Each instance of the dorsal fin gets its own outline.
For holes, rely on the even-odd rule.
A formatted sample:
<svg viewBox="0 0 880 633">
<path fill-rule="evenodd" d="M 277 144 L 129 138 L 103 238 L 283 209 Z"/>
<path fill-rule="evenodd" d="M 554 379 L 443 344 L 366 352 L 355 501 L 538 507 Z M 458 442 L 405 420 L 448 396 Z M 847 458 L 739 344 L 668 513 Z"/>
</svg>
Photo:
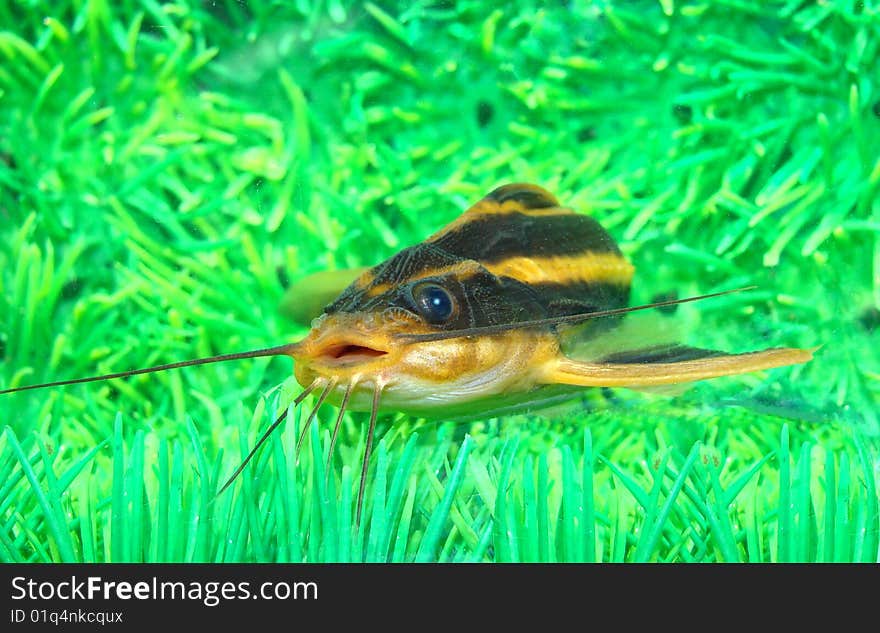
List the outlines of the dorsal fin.
<svg viewBox="0 0 880 633">
<path fill-rule="evenodd" d="M 525 210 L 541 209 L 559 207 L 560 203 L 555 196 L 540 186 L 524 183 L 512 183 L 496 188 L 484 197 L 501 205 L 512 201 Z"/>
</svg>

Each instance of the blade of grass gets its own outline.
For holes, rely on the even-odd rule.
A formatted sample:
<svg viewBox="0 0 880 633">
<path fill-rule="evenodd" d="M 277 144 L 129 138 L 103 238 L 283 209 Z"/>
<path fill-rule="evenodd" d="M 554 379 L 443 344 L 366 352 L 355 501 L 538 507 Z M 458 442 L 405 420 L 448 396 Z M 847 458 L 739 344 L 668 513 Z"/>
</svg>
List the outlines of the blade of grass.
<svg viewBox="0 0 880 633">
<path fill-rule="evenodd" d="M 651 527 L 640 537 L 634 558 L 638 562 L 647 561 L 650 554 L 659 539 L 665 523 L 684 484 L 699 455 L 700 444 L 698 443 L 693 446 L 688 457 L 664 502 L 654 517 L 652 511 L 647 515 L 653 520 L 649 522 L 647 516 L 645 523 Z M 658 479 L 662 480 L 662 476 L 658 475 Z M 662 472 L 662 468 L 657 472 Z"/>
<path fill-rule="evenodd" d="M 439 542 L 442 537 L 442 530 L 448 516 L 456 492 L 461 484 L 465 469 L 466 460 L 471 447 L 471 439 L 467 435 L 461 446 L 450 476 L 445 488 L 444 495 L 440 502 L 433 512 L 430 518 L 415 558 L 416 562 L 427 562 L 433 559 Z"/>
<path fill-rule="evenodd" d="M 594 490 L 594 462 L 592 436 L 589 427 L 584 430 L 582 476 L 582 493 L 583 499 L 581 525 L 583 532 L 583 559 L 587 562 L 597 562 L 596 555 L 596 524 Z"/>
<path fill-rule="evenodd" d="M 70 536 L 63 513 L 58 513 L 40 485 L 37 475 L 25 455 L 11 427 L 6 427 L 6 434 L 9 445 L 17 457 L 40 507 L 42 511 L 47 524 L 52 542 L 58 549 L 59 554 L 63 562 L 76 562 L 76 557 L 71 544 Z"/>
<path fill-rule="evenodd" d="M 789 431 L 787 423 L 782 429 L 778 455 L 779 461 L 779 500 L 777 510 L 777 521 L 778 525 L 777 532 L 778 537 L 777 548 L 777 562 L 793 562 L 790 550 L 791 534 L 793 526 L 791 491 Z"/>
</svg>

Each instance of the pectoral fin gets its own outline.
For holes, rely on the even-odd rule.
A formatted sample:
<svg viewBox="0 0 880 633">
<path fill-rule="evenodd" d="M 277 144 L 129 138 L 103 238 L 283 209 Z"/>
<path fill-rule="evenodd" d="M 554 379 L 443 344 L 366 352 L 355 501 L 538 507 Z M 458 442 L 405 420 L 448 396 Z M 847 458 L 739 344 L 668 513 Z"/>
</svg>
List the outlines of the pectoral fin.
<svg viewBox="0 0 880 633">
<path fill-rule="evenodd" d="M 351 283 L 368 268 L 360 268 L 322 271 L 309 275 L 293 283 L 286 292 L 279 307 L 279 311 L 285 316 L 298 324 L 308 327 L 312 319 L 320 315 L 324 307 L 331 302 Z"/>
<path fill-rule="evenodd" d="M 588 387 L 620 387 L 639 388 L 692 382 L 716 377 L 740 374 L 805 362 L 811 359 L 813 350 L 790 348 L 778 348 L 748 353 L 734 354 L 682 346 L 668 346 L 623 352 L 588 362 L 562 357 L 548 363 L 543 381 L 549 384 L 563 384 Z"/>
</svg>

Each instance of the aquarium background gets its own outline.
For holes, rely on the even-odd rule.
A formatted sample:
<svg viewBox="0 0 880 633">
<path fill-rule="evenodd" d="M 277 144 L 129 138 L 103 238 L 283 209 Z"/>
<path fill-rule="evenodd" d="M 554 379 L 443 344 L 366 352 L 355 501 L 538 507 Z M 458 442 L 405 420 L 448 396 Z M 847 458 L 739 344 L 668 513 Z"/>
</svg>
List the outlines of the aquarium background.
<svg viewBox="0 0 880 633">
<path fill-rule="evenodd" d="M 355 528 L 354 510 L 367 417 L 348 414 L 325 484 L 325 462 L 335 408 L 323 407 L 297 462 L 293 449 L 303 416 L 296 412 L 224 495 L 214 495 L 290 396 L 290 361 L 260 359 L 0 397 L 0 561 L 878 561 L 880 346 L 880 5 L 875 2 L 732 1 L 480 2 L 89 1 L 27 2 L 0 2 L 0 389 L 286 343 L 307 331 L 279 311 L 286 288 L 312 272 L 374 264 L 437 230 L 498 184 L 537 182 L 608 228 L 636 267 L 633 303 L 755 285 L 753 291 L 679 307 L 672 316 L 691 344 L 740 351 L 772 346 L 821 346 L 810 364 L 706 382 L 675 398 L 597 389 L 559 410 L 465 423 L 382 416 L 370 468 L 363 525 Z"/>
</svg>

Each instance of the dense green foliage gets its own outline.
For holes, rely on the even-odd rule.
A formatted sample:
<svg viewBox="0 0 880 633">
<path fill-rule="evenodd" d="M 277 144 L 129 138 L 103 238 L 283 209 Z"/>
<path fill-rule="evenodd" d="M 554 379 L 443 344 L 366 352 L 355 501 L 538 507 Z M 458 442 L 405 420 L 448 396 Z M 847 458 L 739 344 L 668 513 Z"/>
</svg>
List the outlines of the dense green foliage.
<svg viewBox="0 0 880 633">
<path fill-rule="evenodd" d="M 601 219 L 637 267 L 634 302 L 673 292 L 680 296 L 756 284 L 758 290 L 678 309 L 690 343 L 739 351 L 776 345 L 824 346 L 807 366 L 709 382 L 676 399 L 622 392 L 588 393 L 581 402 L 540 417 L 521 415 L 469 424 L 431 423 L 392 415 L 380 420 L 362 529 L 352 526 L 365 417 L 348 414 L 326 485 L 324 464 L 334 410 L 322 410 L 297 464 L 292 452 L 301 416 L 297 412 L 225 495 L 213 495 L 270 420 L 291 366 L 279 360 L 248 361 L 0 398 L 0 561 L 548 560 L 878 560 L 880 325 L 880 6 L 876 2 L 636 1 L 533 3 L 434 2 L 248 1 L 65 0 L 0 2 L 0 162 L 0 389 L 278 344 L 304 334 L 276 310 L 288 282 L 319 270 L 373 264 L 432 233 L 501 182 L 541 183 L 570 206 Z"/>
</svg>

